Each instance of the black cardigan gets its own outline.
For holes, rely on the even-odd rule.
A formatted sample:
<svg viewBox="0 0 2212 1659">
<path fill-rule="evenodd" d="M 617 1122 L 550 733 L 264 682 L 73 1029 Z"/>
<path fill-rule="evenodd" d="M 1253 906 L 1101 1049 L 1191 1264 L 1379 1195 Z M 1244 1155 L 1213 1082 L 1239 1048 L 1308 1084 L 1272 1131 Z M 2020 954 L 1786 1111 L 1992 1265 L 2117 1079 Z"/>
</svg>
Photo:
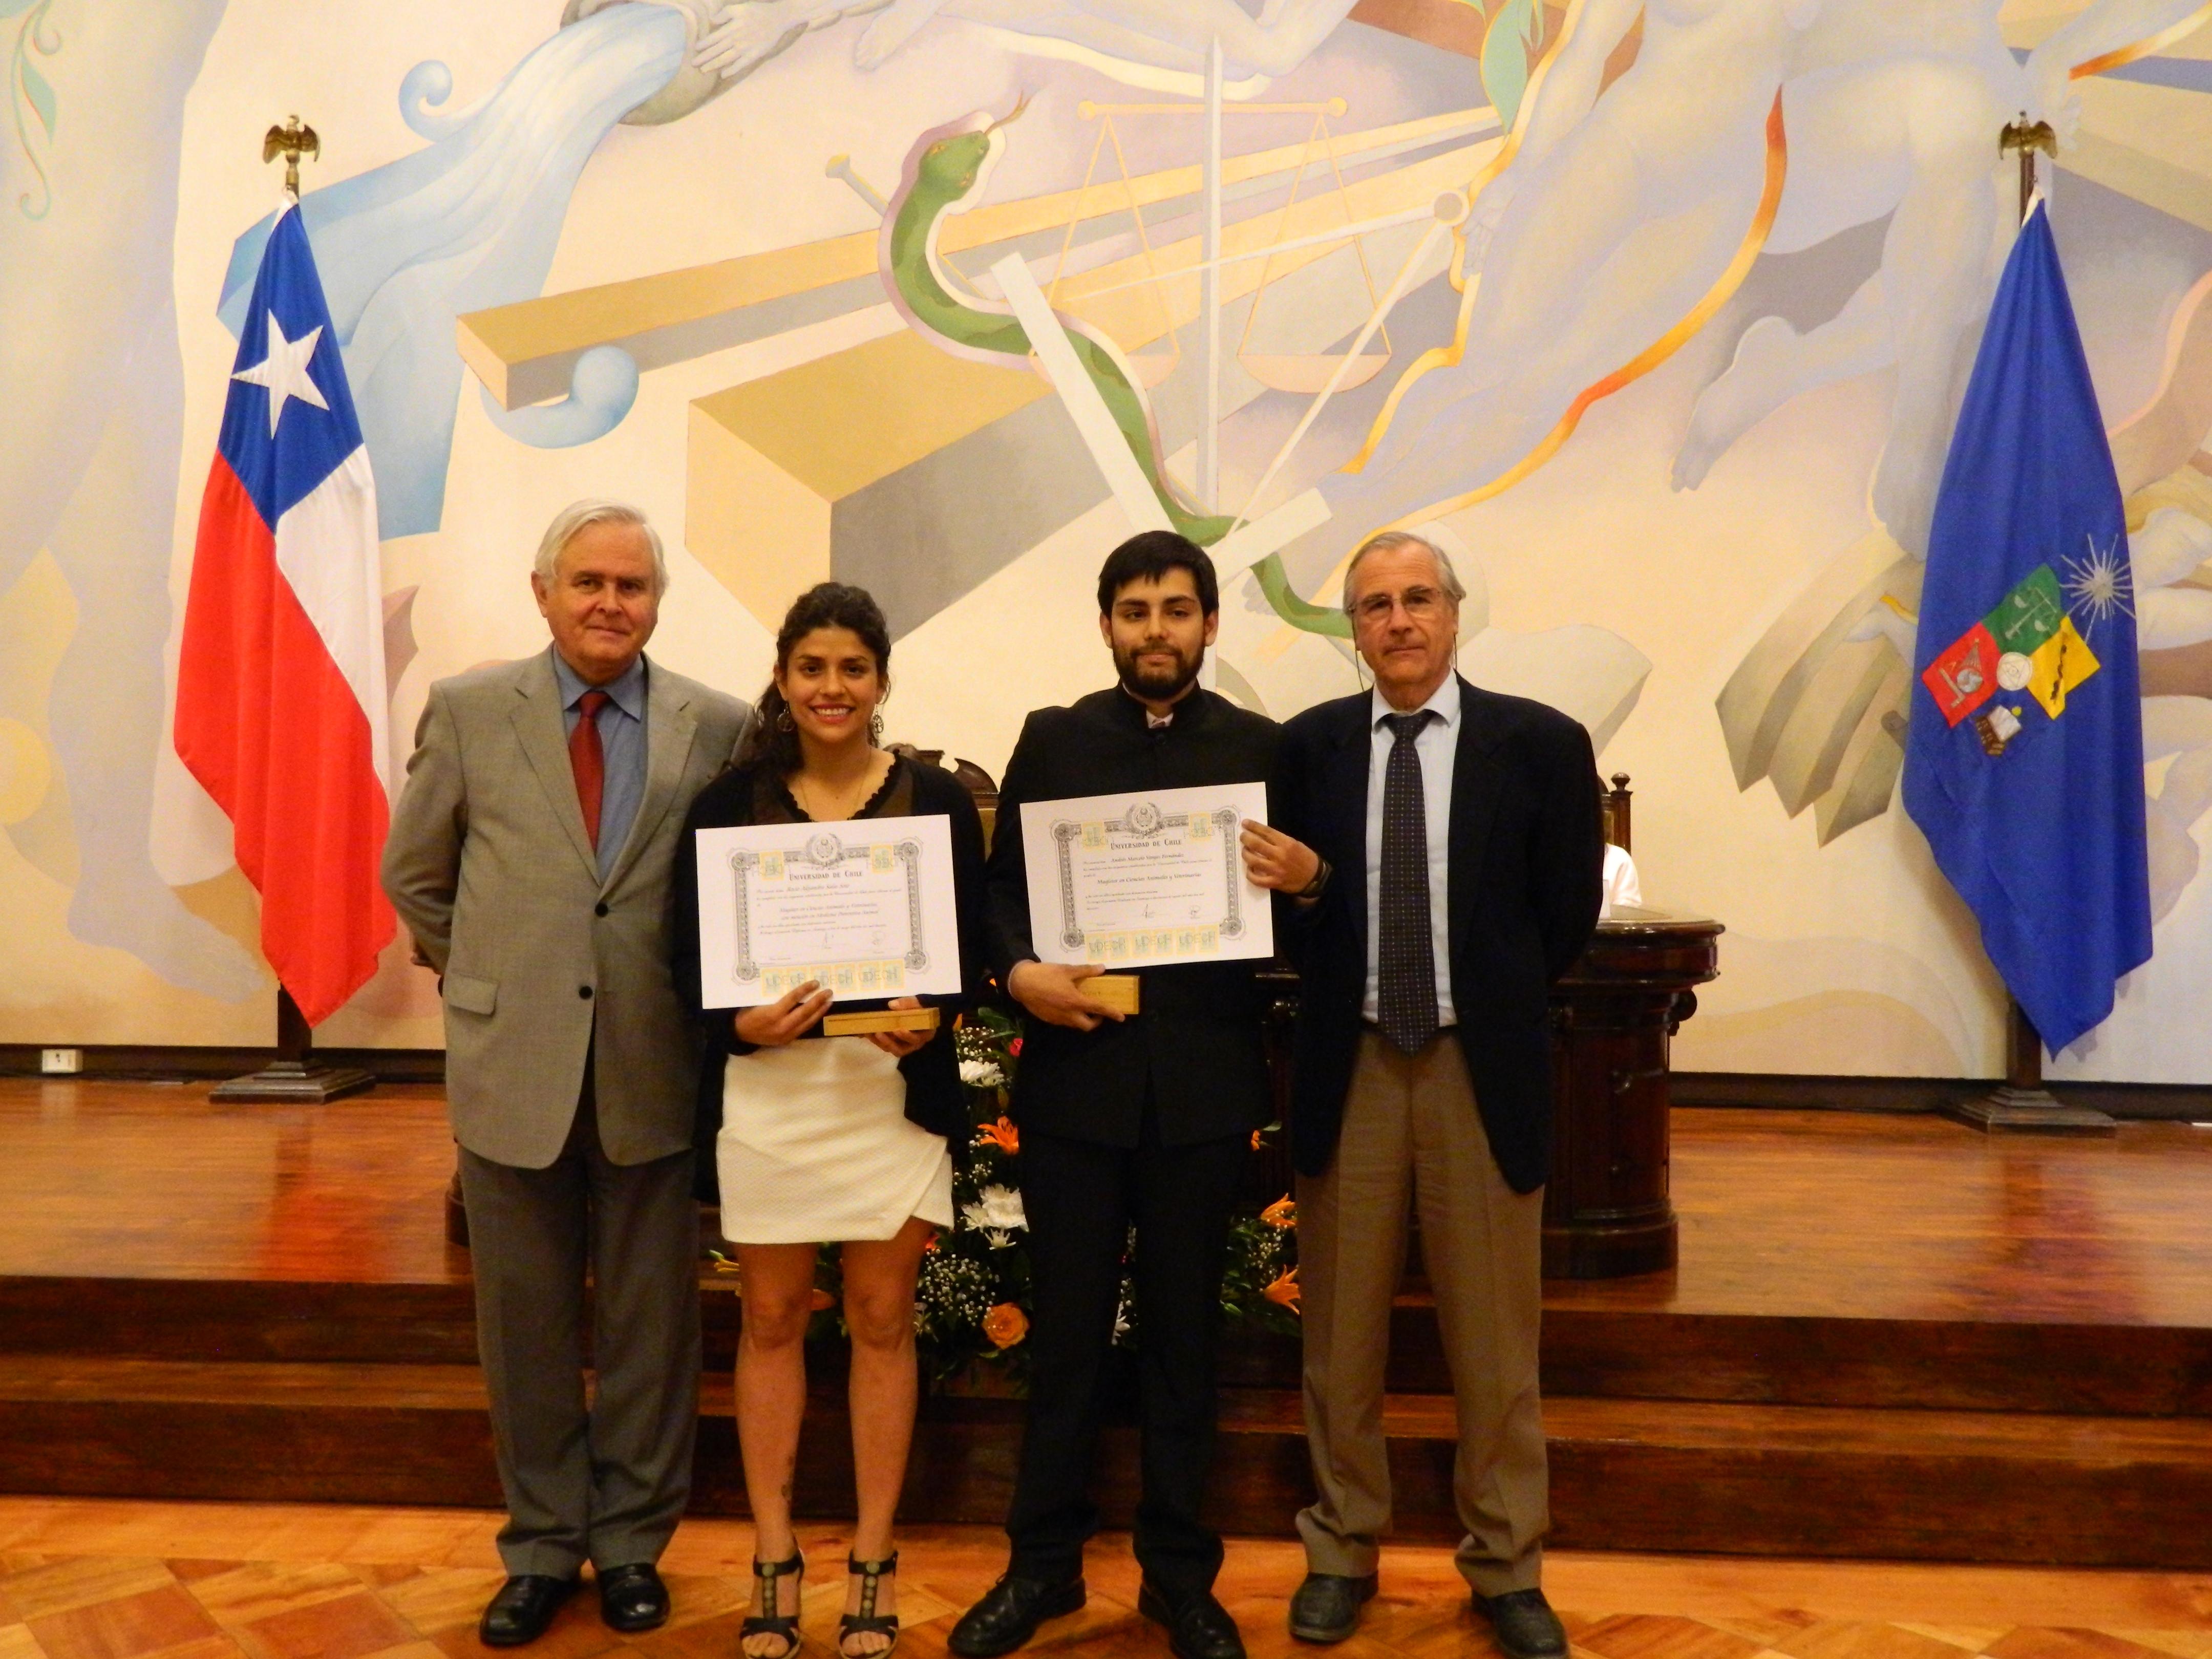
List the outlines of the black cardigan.
<svg viewBox="0 0 2212 1659">
<path fill-rule="evenodd" d="M 753 1050 L 734 1036 L 734 1010 L 702 1008 L 696 860 L 691 851 L 692 831 L 752 824 L 758 776 L 755 768 L 727 770 L 700 793 L 690 810 L 671 880 L 670 951 L 673 983 L 701 1037 L 701 1073 L 695 1143 L 702 1152 L 702 1196 L 713 1181 L 712 1144 L 720 1127 L 725 1060 Z M 989 956 L 984 931 L 983 841 L 980 818 L 968 790 L 948 771 L 899 757 L 881 787 L 855 817 L 881 817 L 904 771 L 911 778 L 912 815 L 949 818 L 963 988 L 960 997 L 923 997 L 923 1002 L 951 1011 L 972 1007 L 986 989 Z M 907 1083 L 906 1116 L 932 1133 L 963 1140 L 969 1127 L 949 1016 L 929 1042 L 898 1062 Z M 888 1006 L 879 1000 L 842 1003 L 845 1012 Z M 806 821 L 793 805 L 794 822 Z"/>
</svg>

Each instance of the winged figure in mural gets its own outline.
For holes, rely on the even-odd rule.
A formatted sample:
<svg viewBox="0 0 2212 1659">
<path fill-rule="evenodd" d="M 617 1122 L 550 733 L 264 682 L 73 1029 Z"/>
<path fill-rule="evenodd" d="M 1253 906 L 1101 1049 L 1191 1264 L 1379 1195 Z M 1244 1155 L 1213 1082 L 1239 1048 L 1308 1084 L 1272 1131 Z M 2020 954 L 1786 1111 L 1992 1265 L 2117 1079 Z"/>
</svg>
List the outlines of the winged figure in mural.
<svg viewBox="0 0 2212 1659">
<path fill-rule="evenodd" d="M 1675 488 L 1695 488 L 1739 437 L 1792 399 L 1832 382 L 1885 368 L 1894 371 L 1885 440 L 1869 491 L 1877 531 L 1832 562 L 1751 649 L 1722 691 L 1717 708 L 1741 787 L 1767 779 L 1792 814 L 1813 805 L 1822 842 L 1886 810 L 1899 765 L 1921 564 L 1954 415 L 2013 222 L 1989 134 L 2017 108 L 2044 117 L 2069 139 L 2080 122 L 2080 79 L 2145 56 L 2199 26 L 2211 9 L 2201 0 L 2095 0 L 2017 62 L 1999 33 L 1995 4 L 1836 7 L 1800 40 L 1783 94 L 1791 147 L 1790 181 L 1766 247 L 1776 253 L 1808 250 L 1853 227 L 1887 220 L 1879 264 L 1832 319 L 1801 331 L 1778 315 L 1749 319 L 1723 370 L 1700 392 L 1672 471 Z M 2168 833 L 2179 804 L 2152 814 L 2154 881 L 2163 915 L 2197 862 L 2186 834 Z M 2191 729 L 2167 752 L 2209 753 L 2199 698 L 2148 700 L 2145 730 L 2179 721 Z M 2171 605 L 2168 595 L 2143 592 L 2147 608 Z M 2130 489 L 2179 463 L 2142 471 Z"/>
<path fill-rule="evenodd" d="M 1736 438 L 1792 398 L 1836 380 L 1888 366 L 1898 370 L 1887 438 L 1873 488 L 1874 513 L 1905 550 L 1922 554 L 1955 402 L 2011 228 L 1990 182 L 1999 165 L 1991 135 L 2018 110 L 2050 121 L 2069 139 L 2079 124 L 2078 76 L 2153 49 L 2168 32 L 2203 20 L 2205 0 L 2096 0 L 2017 63 L 1999 31 L 1996 4 L 1838 4 L 1834 1 L 1797 42 L 1782 91 L 1790 147 L 1790 174 L 1766 251 L 1793 253 L 1888 216 L 1880 266 L 1832 320 L 1801 333 L 1779 317 L 1759 318 L 1744 331 L 1727 369 L 1702 392 L 1673 473 L 1676 488 L 1694 488 Z"/>
</svg>

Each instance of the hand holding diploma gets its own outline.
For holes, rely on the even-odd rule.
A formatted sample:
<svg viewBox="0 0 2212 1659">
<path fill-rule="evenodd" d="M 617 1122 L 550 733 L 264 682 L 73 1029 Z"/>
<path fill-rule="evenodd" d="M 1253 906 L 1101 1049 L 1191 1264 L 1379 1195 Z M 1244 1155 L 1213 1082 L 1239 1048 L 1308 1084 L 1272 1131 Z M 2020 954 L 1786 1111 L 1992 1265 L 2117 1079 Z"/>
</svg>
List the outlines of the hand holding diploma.
<svg viewBox="0 0 2212 1659">
<path fill-rule="evenodd" d="M 1030 960 L 1016 964 L 1008 975 L 1007 991 L 1030 1013 L 1048 1023 L 1085 1031 L 1095 1030 L 1102 1020 L 1122 1021 L 1124 1015 L 1118 1010 L 1096 1000 L 1084 988 L 1084 982 L 1103 973 L 1099 967 L 1044 963 Z"/>
<path fill-rule="evenodd" d="M 1259 886 L 1294 895 L 1304 891 L 1318 876 L 1321 860 L 1317 854 L 1293 837 L 1249 817 L 1243 820 L 1241 842 L 1247 878 Z"/>
<path fill-rule="evenodd" d="M 928 1030 L 900 1030 L 872 1031 L 865 1034 L 867 1040 L 886 1053 L 901 1058 L 916 1052 L 933 1038 L 934 1029 Z M 908 996 L 892 999 L 887 1006 L 892 1011 L 919 1009 L 921 1006 L 918 998 Z"/>
<path fill-rule="evenodd" d="M 832 994 L 811 980 L 792 988 L 775 1001 L 740 1009 L 733 1019 L 733 1028 L 738 1040 L 757 1048 L 781 1047 L 796 1040 L 812 1028 L 831 1007 Z"/>
</svg>

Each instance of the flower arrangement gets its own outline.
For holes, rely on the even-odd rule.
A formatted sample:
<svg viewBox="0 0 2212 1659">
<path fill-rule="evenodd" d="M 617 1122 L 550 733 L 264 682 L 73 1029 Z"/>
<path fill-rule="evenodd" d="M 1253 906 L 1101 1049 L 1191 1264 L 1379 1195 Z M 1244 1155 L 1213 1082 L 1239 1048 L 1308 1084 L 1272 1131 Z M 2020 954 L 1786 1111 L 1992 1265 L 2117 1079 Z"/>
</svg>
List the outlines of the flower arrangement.
<svg viewBox="0 0 2212 1659">
<path fill-rule="evenodd" d="M 988 1008 L 965 1019 L 954 1033 L 960 1073 L 968 1098 L 971 1131 L 969 1145 L 954 1150 L 954 1226 L 929 1244 L 919 1268 L 915 1296 L 915 1330 L 924 1376 L 934 1389 L 961 1378 L 987 1392 L 1025 1392 L 1028 1364 L 1026 1341 L 1034 1309 L 1025 1215 L 1020 1188 L 1020 1135 L 1006 1114 L 1023 1043 L 1020 1026 L 1000 1012 Z M 1232 1218 L 1221 1297 L 1225 1326 L 1294 1336 L 1298 1329 L 1294 1204 L 1286 1195 L 1257 1212 Z M 840 1257 L 834 1248 L 824 1247 L 817 1266 L 817 1335 L 842 1329 Z M 1116 1345 L 1133 1348 L 1139 1339 L 1133 1285 L 1126 1254 L 1114 1335 Z M 715 1251 L 717 1270 L 735 1273 L 736 1263 Z M 1266 1132 L 1255 1132 L 1255 1152 Z"/>
<path fill-rule="evenodd" d="M 968 1018 L 955 1033 L 960 1073 L 968 1094 L 972 1132 L 969 1146 L 956 1152 L 954 1198 L 957 1219 L 926 1254 L 916 1289 L 916 1329 L 926 1374 L 935 1386 L 965 1373 L 988 1383 L 991 1367 L 1007 1388 L 1019 1389 L 1027 1376 L 1025 1341 L 1033 1310 L 1026 1222 L 1020 1189 L 1020 1137 L 1006 1112 L 1023 1042 L 1019 1025 L 998 1010 L 986 1009 Z M 1221 1298 L 1226 1322 L 1282 1334 L 1297 1330 L 1294 1206 L 1287 1198 L 1233 1222 Z M 1115 1339 L 1127 1346 L 1138 1341 L 1138 1314 L 1126 1266 Z"/>
</svg>

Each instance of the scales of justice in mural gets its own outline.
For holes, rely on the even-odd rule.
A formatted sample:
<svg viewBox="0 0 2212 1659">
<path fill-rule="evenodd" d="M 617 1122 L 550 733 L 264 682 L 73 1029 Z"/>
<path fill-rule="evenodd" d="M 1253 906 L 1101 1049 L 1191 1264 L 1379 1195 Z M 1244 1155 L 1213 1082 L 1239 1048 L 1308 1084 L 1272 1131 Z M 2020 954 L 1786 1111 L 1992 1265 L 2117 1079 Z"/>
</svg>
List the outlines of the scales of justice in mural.
<svg viewBox="0 0 2212 1659">
<path fill-rule="evenodd" d="M 1986 197 L 1995 128 L 2019 106 L 2063 115 L 2072 82 L 2151 53 L 2203 21 L 2202 0 L 2095 0 L 2017 62 L 1988 3 L 1929 4 L 1925 39 L 1902 42 L 1857 0 L 1677 9 L 1615 0 L 1468 8 L 1484 27 L 1468 99 L 1369 125 L 1347 98 L 1269 100 L 1344 23 L 1347 0 L 1283 0 L 1253 16 L 1230 1 L 1126 0 L 1072 9 L 1019 0 L 901 0 L 889 7 L 785 0 L 571 0 L 561 30 L 477 106 L 442 114 L 452 79 L 433 61 L 406 77 L 402 109 L 434 146 L 399 164 L 422 180 L 507 179 L 518 142 L 558 152 L 479 241 L 512 250 L 558 214 L 597 131 L 684 119 L 788 54 L 849 48 L 855 74 L 874 74 L 932 27 L 963 26 L 1006 52 L 1060 125 L 1042 132 L 1025 98 L 959 112 L 912 136 L 897 179 L 872 179 L 842 151 L 823 170 L 863 201 L 877 228 L 567 294 L 538 295 L 545 267 L 491 273 L 426 235 L 410 254 L 405 203 L 373 173 L 311 198 L 309 222 L 367 261 L 359 314 L 411 307 L 374 319 L 387 361 L 415 348 L 448 368 L 387 374 L 396 393 L 472 370 L 492 420 L 519 441 L 560 447 L 600 436 L 629 413 L 642 373 L 883 305 L 906 326 L 693 400 L 687 441 L 687 548 L 759 617 L 771 620 L 797 586 L 834 573 L 884 592 L 895 632 L 906 633 L 1110 495 L 1129 525 L 1176 527 L 1249 580 L 1285 631 L 1342 641 L 1346 623 L 1330 603 L 1344 556 L 1373 531 L 1429 524 L 1516 487 L 1560 452 L 1593 406 L 1654 371 L 1717 317 L 1763 253 L 1796 251 L 1888 216 L 1882 262 L 1832 321 L 1801 333 L 1758 319 L 1699 398 L 1672 481 L 1693 489 L 1735 439 L 1779 404 L 1888 353 L 1899 375 L 1873 504 L 1899 557 L 1918 558 L 1964 342 L 1977 326 L 2001 227 Z M 387 534 L 435 526 L 452 421 L 428 400 L 384 423 L 397 460 Z M 1902 703 L 1895 673 L 1821 782 L 1823 840 L 1887 805 L 1896 745 L 1863 738 Z M 1015 143 L 1069 146 L 1068 103 L 1091 137 L 1079 183 L 1027 198 L 995 198 L 991 175 Z M 1602 735 L 1626 716 L 1641 676 L 1632 649 L 1563 678 L 1609 683 L 1580 714 Z M 1065 96 L 1051 63 L 1074 62 L 1156 96 L 1116 101 Z M 551 88 L 595 130 L 537 134 L 509 108 Z M 973 489 L 980 454 L 1023 458 L 1019 491 Z M 1949 111 L 1942 140 L 1886 112 L 1899 96 Z M 1735 732 L 1752 714 L 1722 709 L 1747 787 L 1769 758 Z M 442 305 L 414 274 L 417 257 L 455 267 Z M 1235 653 L 1224 653 L 1229 689 L 1264 702 Z M 1187 163 L 1133 169 L 1129 138 Z M 1908 617 L 1915 585 L 1905 568 L 1887 597 Z M 473 304 L 502 284 L 533 297 Z"/>
<path fill-rule="evenodd" d="M 1184 528 L 1230 572 L 1219 683 L 1279 715 L 1349 682 L 1334 573 L 1364 535 L 1392 524 L 1425 528 L 1541 477 L 1591 410 L 1720 328 L 1664 483 L 1691 493 L 1764 417 L 1838 380 L 1879 373 L 1870 535 L 1835 558 L 1730 677 L 1716 711 L 1740 787 L 1764 781 L 1826 842 L 1888 810 L 1925 531 L 1963 345 L 1974 337 L 2007 232 L 1994 133 L 2023 108 L 2070 141 L 2087 89 L 2163 52 L 2205 21 L 2203 0 L 2087 0 L 2023 27 L 1991 0 L 1920 0 L 1906 22 L 1871 0 L 1730 0 L 1720 5 L 1514 0 L 1427 9 L 1455 25 L 1350 21 L 1351 0 L 1104 0 L 1075 8 L 1023 0 L 572 0 L 496 81 L 465 88 L 428 56 L 397 88 L 416 148 L 305 193 L 302 206 L 375 466 L 386 539 L 440 531 L 462 398 L 517 445 L 561 448 L 612 433 L 655 372 L 773 339 L 783 367 L 689 397 L 682 435 L 685 550 L 757 617 L 774 619 L 794 589 L 834 572 L 877 591 L 902 637 L 1094 512 Z M 70 892 L 68 930 L 222 1001 L 255 994 L 259 971 L 167 886 L 221 873 L 215 850 L 149 867 L 183 390 L 167 286 L 120 285 L 11 319 L 25 380 L 10 429 L 11 580 L 42 546 L 82 602 L 58 680 L 51 811 L 8 826 L 19 851 Z M 226 0 L 184 0 L 122 34 L 95 17 L 65 41 L 26 11 L 25 63 L 104 64 L 130 114 L 94 167 L 71 81 L 23 80 L 8 212 L 37 230 L 9 244 L 27 287 L 69 291 L 70 270 L 173 271 L 182 112 Z M 869 97 L 805 102 L 821 151 L 805 240 L 763 219 L 738 228 L 732 258 L 547 293 L 574 189 L 616 125 L 651 130 L 769 100 L 768 80 Z M 1569 708 L 1603 744 L 1633 708 L 1650 661 L 1616 632 L 1581 623 L 1527 636 L 1490 626 L 1479 580 L 1462 614 L 1467 672 Z M 2154 883 L 2161 915 L 2197 872 L 2190 828 L 2212 795 L 2212 702 L 2192 687 L 2145 707 L 2156 750 Z M 2147 651 L 2197 640 L 2186 590 L 2212 526 L 2176 489 L 2130 536 Z M 2206 370 L 2181 349 L 2139 422 L 2114 437 L 2124 491 L 2148 501 L 2194 450 L 2166 441 Z M 1783 316 L 1747 273 L 1771 255 L 1829 255 L 1856 234 L 1868 253 L 1832 316 Z M 265 222 L 238 237 L 219 305 L 236 327 L 268 233 Z M 2170 216 L 2193 211 L 2140 169 L 2100 180 Z M 954 40 L 975 76 L 901 76 L 900 63 Z M 128 223 L 80 211 L 105 188 L 147 204 Z M 402 599 L 390 652 L 394 684 L 413 651 Z M 2174 319 L 2177 343 L 2211 309 L 2194 293 Z M 36 732 L 5 726 L 9 753 L 49 752 Z"/>
</svg>

